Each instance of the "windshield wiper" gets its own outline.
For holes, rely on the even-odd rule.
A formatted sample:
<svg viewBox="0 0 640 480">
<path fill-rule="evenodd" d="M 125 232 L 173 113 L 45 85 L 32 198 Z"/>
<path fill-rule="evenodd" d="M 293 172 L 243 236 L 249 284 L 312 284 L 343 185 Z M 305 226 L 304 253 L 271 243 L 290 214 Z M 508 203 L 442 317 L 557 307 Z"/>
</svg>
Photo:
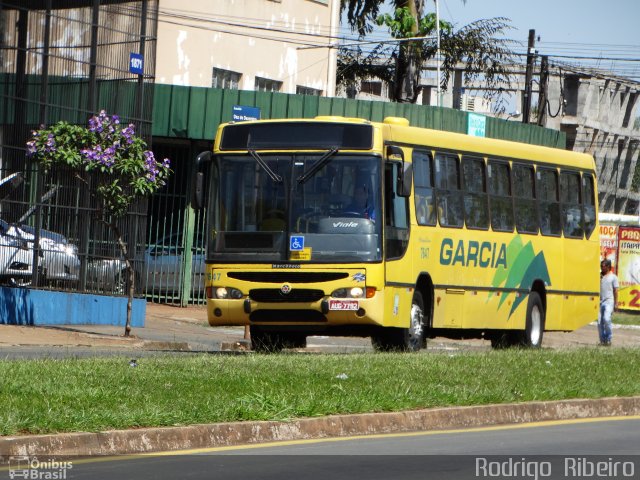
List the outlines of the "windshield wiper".
<svg viewBox="0 0 640 480">
<path fill-rule="evenodd" d="M 262 168 L 274 182 L 281 183 L 283 180 L 282 176 L 279 175 L 272 170 L 268 165 L 258 154 L 255 150 L 248 149 L 249 154 L 251 155 Z"/>
<path fill-rule="evenodd" d="M 339 150 L 336 146 L 327 152 L 310 167 L 310 169 L 297 178 L 298 183 L 304 183 L 329 162 L 331 157 L 336 154 Z"/>
</svg>

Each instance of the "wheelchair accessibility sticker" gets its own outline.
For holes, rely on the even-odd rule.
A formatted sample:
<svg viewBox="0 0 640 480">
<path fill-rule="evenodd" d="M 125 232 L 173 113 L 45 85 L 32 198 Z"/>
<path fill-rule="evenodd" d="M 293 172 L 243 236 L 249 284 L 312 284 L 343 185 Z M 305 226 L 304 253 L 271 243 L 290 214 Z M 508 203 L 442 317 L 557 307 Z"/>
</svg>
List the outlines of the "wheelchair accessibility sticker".
<svg viewBox="0 0 640 480">
<path fill-rule="evenodd" d="M 304 236 L 291 236 L 290 239 L 290 251 L 303 251 L 304 249 Z"/>
</svg>

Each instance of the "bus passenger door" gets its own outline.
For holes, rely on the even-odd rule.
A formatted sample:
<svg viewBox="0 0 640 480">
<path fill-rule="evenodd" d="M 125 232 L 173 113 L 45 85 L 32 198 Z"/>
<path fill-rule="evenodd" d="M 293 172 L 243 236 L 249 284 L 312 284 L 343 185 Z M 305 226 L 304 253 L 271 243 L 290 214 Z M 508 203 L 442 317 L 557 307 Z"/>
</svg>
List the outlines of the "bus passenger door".
<svg viewBox="0 0 640 480">
<path fill-rule="evenodd" d="M 385 269 L 385 325 L 389 326 L 408 327 L 414 283 L 411 252 L 407 251 L 409 242 L 409 198 L 400 196 L 398 190 L 398 180 L 402 167 L 402 162 L 388 162 L 385 167 L 384 192 L 384 201 L 385 205 L 384 216 L 384 247 Z"/>
</svg>

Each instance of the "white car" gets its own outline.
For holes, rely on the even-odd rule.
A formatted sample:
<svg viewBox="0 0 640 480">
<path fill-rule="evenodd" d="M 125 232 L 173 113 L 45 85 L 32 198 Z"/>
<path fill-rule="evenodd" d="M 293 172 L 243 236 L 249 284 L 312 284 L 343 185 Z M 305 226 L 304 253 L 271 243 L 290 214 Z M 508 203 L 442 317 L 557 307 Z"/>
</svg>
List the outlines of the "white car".
<svg viewBox="0 0 640 480">
<path fill-rule="evenodd" d="M 77 254 L 77 247 L 69 242 L 65 236 L 57 233 L 41 229 L 39 241 L 40 250 L 39 267 L 45 281 L 52 282 L 75 282 L 79 279 L 80 261 Z M 0 219 L 0 236 L 5 237 L 9 243 L 13 241 L 27 249 L 28 255 L 32 260 L 35 230 L 32 226 L 10 224 Z M 32 261 L 29 261 L 28 275 L 30 276 L 32 271 Z"/>
<path fill-rule="evenodd" d="M 27 285 L 31 282 L 33 267 L 33 252 L 28 249 L 27 243 L 7 235 L 0 233 L 0 283 L 4 285 L 17 286 L 22 286 Z"/>
</svg>

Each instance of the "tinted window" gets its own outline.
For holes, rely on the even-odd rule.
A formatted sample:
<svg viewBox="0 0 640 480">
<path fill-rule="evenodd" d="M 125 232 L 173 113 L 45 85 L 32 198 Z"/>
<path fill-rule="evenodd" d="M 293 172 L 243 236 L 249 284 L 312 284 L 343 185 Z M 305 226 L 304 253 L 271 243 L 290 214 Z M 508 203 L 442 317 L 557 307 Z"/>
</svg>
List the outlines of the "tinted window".
<svg viewBox="0 0 640 480">
<path fill-rule="evenodd" d="M 579 238 L 583 236 L 581 198 L 581 187 L 580 174 L 577 172 L 566 172 L 561 172 L 560 179 L 561 207 L 562 211 L 563 231 L 565 236 L 575 238 Z"/>
<path fill-rule="evenodd" d="M 435 194 L 433 187 L 433 166 L 432 157 L 430 153 L 424 151 L 414 150 L 412 156 L 414 177 L 415 205 L 417 221 L 419 225 L 436 225 Z"/>
<path fill-rule="evenodd" d="M 506 162 L 489 161 L 488 166 L 488 174 L 490 198 L 490 203 L 491 225 L 493 230 L 500 231 L 513 231 L 514 222 L 513 215 L 513 205 L 511 195 L 511 190 L 509 166 Z"/>
<path fill-rule="evenodd" d="M 435 172 L 436 194 L 439 221 L 442 226 L 462 227 L 464 222 L 463 211 L 463 200 L 462 191 L 460 187 L 460 178 L 459 161 L 457 157 L 452 155 L 436 154 L 435 163 Z"/>
<path fill-rule="evenodd" d="M 536 187 L 538 195 L 540 215 L 540 226 L 542 235 L 560 235 L 561 231 L 560 208 L 558 192 L 558 180 L 556 171 L 550 169 L 538 168 L 536 178 Z"/>
<path fill-rule="evenodd" d="M 323 122 L 284 122 L 280 123 L 255 123 L 232 125 L 226 127 L 223 131 L 220 146 L 220 150 L 239 150 L 273 148 L 286 149 L 313 148 L 324 149 L 334 148 L 365 149 L 371 148 L 373 139 L 373 130 L 372 125 L 331 123 Z"/>
<path fill-rule="evenodd" d="M 488 198 L 486 191 L 486 176 L 484 160 L 479 158 L 463 157 L 464 200 L 465 220 L 468 228 L 476 228 L 487 229 L 489 225 Z"/>
<path fill-rule="evenodd" d="M 537 233 L 539 228 L 538 221 L 538 214 L 537 205 L 535 199 L 535 193 L 534 182 L 535 178 L 533 166 L 513 164 L 514 195 L 516 227 L 518 232 L 531 233 Z"/>
</svg>

